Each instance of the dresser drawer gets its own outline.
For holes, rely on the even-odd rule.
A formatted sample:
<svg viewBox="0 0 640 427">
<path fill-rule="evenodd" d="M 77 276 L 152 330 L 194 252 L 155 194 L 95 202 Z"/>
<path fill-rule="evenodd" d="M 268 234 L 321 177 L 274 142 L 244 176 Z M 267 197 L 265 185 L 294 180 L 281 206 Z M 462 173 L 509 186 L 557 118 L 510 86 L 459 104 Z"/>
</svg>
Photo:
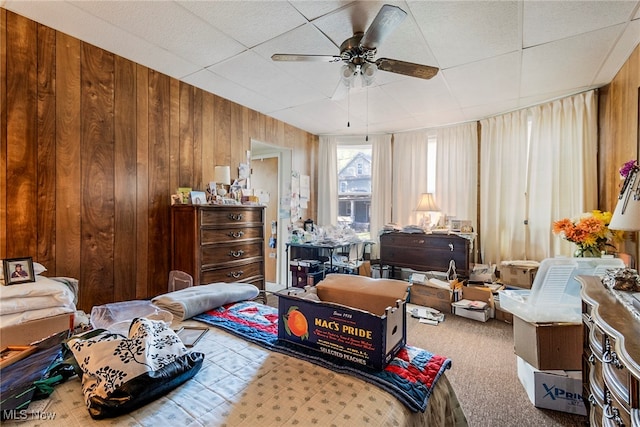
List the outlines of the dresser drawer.
<svg viewBox="0 0 640 427">
<path fill-rule="evenodd" d="M 228 263 L 234 264 L 255 258 L 262 258 L 264 250 L 262 241 L 257 241 L 246 243 L 241 242 L 235 243 L 228 243 L 202 246 L 201 251 L 201 259 L 202 269 L 205 270 L 213 266 Z"/>
<path fill-rule="evenodd" d="M 224 267 L 201 271 L 201 283 L 206 284 L 220 282 L 252 282 L 257 281 L 262 283 L 263 279 L 262 273 L 263 267 L 262 262 L 250 262 L 252 263 L 239 264 L 232 267 Z M 261 290 L 262 286 L 258 286 Z"/>
<path fill-rule="evenodd" d="M 201 212 L 201 226 L 205 227 L 210 226 L 230 227 L 238 224 L 242 224 L 263 223 L 263 209 L 244 209 L 241 207 L 230 207 L 228 208 L 223 208 L 203 209 Z"/>
<path fill-rule="evenodd" d="M 201 243 L 204 245 L 211 243 L 219 243 L 237 241 L 244 241 L 254 239 L 258 239 L 262 240 L 264 232 L 262 227 L 255 227 L 239 226 L 236 228 L 216 228 L 212 229 L 206 228 L 201 229 Z"/>
</svg>

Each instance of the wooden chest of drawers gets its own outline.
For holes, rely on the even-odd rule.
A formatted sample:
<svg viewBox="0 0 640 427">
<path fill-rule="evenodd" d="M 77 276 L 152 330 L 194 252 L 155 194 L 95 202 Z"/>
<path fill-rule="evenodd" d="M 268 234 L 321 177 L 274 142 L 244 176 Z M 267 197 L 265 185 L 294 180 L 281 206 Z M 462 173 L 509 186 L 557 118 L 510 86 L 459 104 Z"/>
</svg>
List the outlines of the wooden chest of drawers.
<svg viewBox="0 0 640 427">
<path fill-rule="evenodd" d="M 207 284 L 218 282 L 241 282 L 252 283 L 263 291 L 265 286 L 264 265 L 264 206 L 224 205 L 173 205 L 171 209 L 171 269 L 189 273 L 194 278 L 194 285 Z"/>
<path fill-rule="evenodd" d="M 404 267 L 419 271 L 447 271 L 452 260 L 454 261 L 457 275 L 468 277 L 469 273 L 470 253 L 470 240 L 463 237 L 451 234 L 421 234 L 392 232 L 380 235 L 380 260 L 381 264 L 393 267 Z"/>
<path fill-rule="evenodd" d="M 582 289 L 584 334 L 583 357 L 583 397 L 589 412 L 590 426 L 622 426 L 633 427 L 640 426 L 640 321 L 604 286 L 599 278 L 594 276 L 578 276 Z"/>
</svg>

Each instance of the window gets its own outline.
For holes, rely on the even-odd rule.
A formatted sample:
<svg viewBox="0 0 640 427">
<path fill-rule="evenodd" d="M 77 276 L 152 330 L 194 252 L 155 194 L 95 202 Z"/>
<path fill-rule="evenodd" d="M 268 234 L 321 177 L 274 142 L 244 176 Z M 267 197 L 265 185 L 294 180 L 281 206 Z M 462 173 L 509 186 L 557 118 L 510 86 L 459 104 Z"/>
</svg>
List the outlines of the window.
<svg viewBox="0 0 640 427">
<path fill-rule="evenodd" d="M 371 179 L 371 145 L 338 145 L 337 149 L 338 191 L 338 224 L 351 228 L 362 237 L 367 238 L 370 232 Z"/>
</svg>

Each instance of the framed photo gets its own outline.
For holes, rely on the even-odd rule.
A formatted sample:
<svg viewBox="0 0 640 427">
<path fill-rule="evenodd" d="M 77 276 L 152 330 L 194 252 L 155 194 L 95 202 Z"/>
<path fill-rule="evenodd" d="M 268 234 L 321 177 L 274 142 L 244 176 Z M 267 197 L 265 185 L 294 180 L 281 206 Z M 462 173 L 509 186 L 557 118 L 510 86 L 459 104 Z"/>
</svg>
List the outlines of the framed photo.
<svg viewBox="0 0 640 427">
<path fill-rule="evenodd" d="M 5 284 L 10 285 L 35 281 L 35 277 L 33 265 L 32 257 L 26 257 L 20 258 L 3 259 L 3 269 Z"/>
<path fill-rule="evenodd" d="M 22 359 L 34 352 L 37 348 L 34 346 L 9 346 L 3 348 L 0 353 L 0 369 L 1 369 Z"/>
<path fill-rule="evenodd" d="M 193 204 L 207 204 L 207 198 L 205 192 L 201 191 L 192 191 L 190 192 L 191 202 Z"/>
<path fill-rule="evenodd" d="M 192 327 L 183 327 L 176 332 L 178 336 L 186 347 L 191 347 L 195 346 L 200 339 L 210 330 L 206 327 Z"/>
</svg>

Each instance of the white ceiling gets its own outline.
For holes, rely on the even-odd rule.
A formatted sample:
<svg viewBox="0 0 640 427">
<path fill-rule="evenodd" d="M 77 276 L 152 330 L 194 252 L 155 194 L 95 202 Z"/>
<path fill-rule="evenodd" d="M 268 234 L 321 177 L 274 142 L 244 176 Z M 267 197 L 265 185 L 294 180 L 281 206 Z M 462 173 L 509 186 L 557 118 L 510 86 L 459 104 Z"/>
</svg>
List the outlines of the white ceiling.
<svg viewBox="0 0 640 427">
<path fill-rule="evenodd" d="M 430 128 L 480 119 L 601 86 L 610 82 L 640 41 L 640 1 L 386 1 L 48 1 L 0 0 L 0 6 L 121 56 L 315 134 L 365 135 Z M 340 63 L 274 62 L 269 58 L 275 53 L 339 55 L 339 45 L 356 31 L 365 31 L 384 3 L 397 5 L 408 13 L 407 19 L 379 46 L 377 58 L 385 57 L 440 67 L 440 71 L 431 81 L 379 71 L 373 86 L 351 90 L 349 97 L 331 100 L 339 82 Z"/>
</svg>

